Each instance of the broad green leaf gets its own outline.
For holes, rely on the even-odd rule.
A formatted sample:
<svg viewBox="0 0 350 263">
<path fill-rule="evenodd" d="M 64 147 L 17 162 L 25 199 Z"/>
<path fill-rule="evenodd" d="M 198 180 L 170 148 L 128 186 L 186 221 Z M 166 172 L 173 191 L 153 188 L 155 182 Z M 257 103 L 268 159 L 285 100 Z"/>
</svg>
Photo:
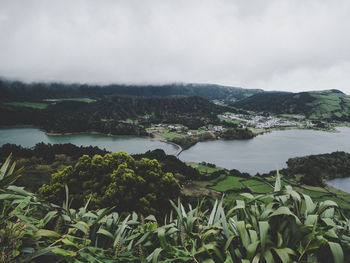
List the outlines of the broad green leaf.
<svg viewBox="0 0 350 263">
<path fill-rule="evenodd" d="M 262 251 L 264 252 L 266 248 L 267 237 L 269 226 L 268 222 L 266 221 L 259 221 L 260 240 L 261 240 Z"/>
<path fill-rule="evenodd" d="M 224 263 L 234 263 L 230 253 L 228 250 L 226 253 L 226 259 Z"/>
<path fill-rule="evenodd" d="M 310 197 L 310 196 L 303 194 L 302 195 L 305 201 L 306 209 L 308 213 L 312 213 L 314 210 L 316 206 L 313 202 L 311 198 Z"/>
<path fill-rule="evenodd" d="M 106 230 L 102 228 L 100 228 L 97 232 L 97 234 L 101 234 L 105 236 L 109 237 L 113 239 L 114 238 L 113 234 Z"/>
<path fill-rule="evenodd" d="M 161 248 L 156 248 L 153 253 L 152 262 L 152 263 L 156 263 L 158 262 L 158 258 L 160 253 L 162 250 Z"/>
<path fill-rule="evenodd" d="M 276 179 L 275 184 L 274 191 L 277 192 L 281 190 L 281 182 L 280 175 L 277 167 L 276 172 Z"/>
<path fill-rule="evenodd" d="M 224 248 L 224 250 L 227 250 L 229 247 L 232 241 L 232 240 L 237 236 L 233 235 L 229 237 L 226 242 Z"/>
<path fill-rule="evenodd" d="M 218 232 L 218 230 L 212 229 L 209 230 L 204 233 L 202 237 L 202 241 L 205 242 L 205 241 L 210 235 L 214 235 L 215 236 Z"/>
<path fill-rule="evenodd" d="M 270 215 L 272 218 L 272 216 L 285 215 L 291 215 L 295 216 L 294 215 L 290 210 L 289 208 L 285 206 L 281 206 Z"/>
<path fill-rule="evenodd" d="M 81 231 L 85 234 L 87 234 L 90 228 L 88 224 L 86 222 L 80 221 L 75 224 L 71 225 L 73 227 Z"/>
<path fill-rule="evenodd" d="M 37 251 L 33 253 L 28 255 L 21 259 L 21 262 L 32 262 L 33 259 L 37 258 L 46 254 L 52 252 L 52 250 L 58 248 L 58 246 L 51 246 L 53 247 L 48 247 Z"/>
<path fill-rule="evenodd" d="M 145 220 L 154 221 L 156 222 L 157 221 L 155 217 L 156 216 L 150 215 L 146 217 Z"/>
<path fill-rule="evenodd" d="M 304 223 L 306 225 L 315 225 L 313 224 L 317 223 L 318 215 L 308 215 Z"/>
<path fill-rule="evenodd" d="M 249 244 L 247 248 L 248 258 L 251 259 L 256 255 L 256 251 L 258 246 L 260 242 L 258 240 L 257 242 L 251 243 Z"/>
<path fill-rule="evenodd" d="M 217 209 L 218 201 L 216 200 L 211 213 L 209 217 L 208 224 L 208 226 L 212 225 L 214 221 L 214 217 Z"/>
<path fill-rule="evenodd" d="M 39 229 L 34 235 L 34 237 L 46 237 L 59 238 L 60 236 L 61 235 L 57 233 L 57 232 L 49 230 L 43 229 Z"/>
<path fill-rule="evenodd" d="M 165 229 L 163 228 L 159 228 L 157 231 L 157 233 L 162 249 L 166 249 L 167 248 L 167 244 L 165 234 Z"/>
<path fill-rule="evenodd" d="M 327 200 L 322 202 L 321 201 L 320 206 L 318 212 L 320 214 L 321 214 L 327 209 L 331 207 L 338 207 L 337 203 L 333 202 L 335 201 L 329 200 Z"/>
<path fill-rule="evenodd" d="M 55 248 L 51 251 L 54 253 L 65 257 L 72 257 L 76 256 L 76 252 L 72 251 L 59 248 Z"/>
<path fill-rule="evenodd" d="M 204 244 L 203 247 L 208 251 L 212 250 L 219 258 L 222 263 L 224 260 L 224 258 L 222 254 L 218 248 L 217 249 L 217 245 L 216 242 L 212 242 L 208 244 Z"/>
<path fill-rule="evenodd" d="M 73 247 L 79 248 L 79 246 L 67 238 L 64 238 L 60 241 L 66 245 L 71 246 L 75 246 Z"/>
<path fill-rule="evenodd" d="M 10 153 L 10 154 L 5 161 L 0 169 L 0 180 L 1 180 L 5 177 L 6 173 L 7 170 L 10 163 L 12 157 L 12 153 Z"/>
<path fill-rule="evenodd" d="M 295 255 L 295 252 L 292 250 L 288 248 L 274 248 L 274 250 L 279 257 L 283 263 L 287 263 L 290 262 L 290 256 L 288 255 L 292 254 L 290 255 Z"/>
<path fill-rule="evenodd" d="M 330 249 L 332 253 L 333 257 L 335 263 L 342 263 L 344 262 L 344 258 L 343 251 L 340 245 L 337 243 L 332 242 L 328 242 Z"/>
<path fill-rule="evenodd" d="M 296 215 L 291 212 L 289 208 L 285 206 L 282 206 L 280 207 L 270 215 L 270 217 L 275 216 L 284 215 L 288 215 L 293 216 L 296 220 L 297 224 L 300 224 L 301 223 L 299 219 Z"/>
<path fill-rule="evenodd" d="M 264 258 L 267 263 L 274 263 L 275 261 L 273 256 L 270 250 L 266 250 L 263 255 Z"/>
<path fill-rule="evenodd" d="M 249 193 L 241 193 L 240 195 L 250 200 L 253 199 L 254 199 L 254 195 L 253 195 Z"/>
<path fill-rule="evenodd" d="M 53 219 L 57 213 L 57 211 L 51 211 L 49 212 L 48 212 L 42 220 L 42 226 L 44 227 L 47 223 L 51 221 L 52 217 Z"/>
<path fill-rule="evenodd" d="M 240 237 L 242 241 L 244 247 L 247 249 L 250 242 L 249 236 L 247 230 L 246 231 L 246 226 L 244 221 L 239 221 L 235 223 Z"/>
<path fill-rule="evenodd" d="M 329 218 L 322 218 L 322 221 L 326 223 L 327 226 L 336 226 L 336 225 L 333 219 Z"/>
</svg>

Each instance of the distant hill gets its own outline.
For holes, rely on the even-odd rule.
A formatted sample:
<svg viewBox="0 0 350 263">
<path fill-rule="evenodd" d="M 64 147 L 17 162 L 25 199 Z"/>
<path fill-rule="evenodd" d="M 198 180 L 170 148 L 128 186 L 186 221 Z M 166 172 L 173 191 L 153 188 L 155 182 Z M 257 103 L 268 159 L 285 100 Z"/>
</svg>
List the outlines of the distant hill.
<svg viewBox="0 0 350 263">
<path fill-rule="evenodd" d="M 124 97 L 117 96 L 107 99 L 99 100 L 95 102 L 91 103 L 68 101 L 54 104 L 49 106 L 46 111 L 51 116 L 56 116 L 75 117 L 78 119 L 89 119 L 97 121 L 103 119 L 124 120 L 129 118 L 134 119 L 142 116 L 146 119 L 155 118 L 160 122 L 165 120 L 169 121 L 169 118 L 174 118 L 174 123 L 181 120 L 187 116 L 209 117 L 210 116 L 214 118 L 218 114 L 226 110 L 226 108 L 212 103 L 207 100 L 200 97 L 187 97 L 165 98 L 150 98 Z"/>
<path fill-rule="evenodd" d="M 176 102 L 176 109 L 182 107 L 187 108 L 185 97 L 199 97 L 219 104 L 223 103 L 241 109 L 261 112 L 262 111 L 281 114 L 302 114 L 311 119 L 322 119 L 350 121 L 350 97 L 340 91 L 335 89 L 323 91 L 302 92 L 298 93 L 275 91 L 277 92 L 267 92 L 257 89 L 249 89 L 211 84 L 184 84 L 180 83 L 160 85 L 125 85 L 121 84 L 99 85 L 52 83 L 26 83 L 15 81 L 0 80 L 0 104 L 7 105 L 23 104 L 45 108 L 49 103 L 43 100 L 62 99 L 74 99 L 78 101 L 98 101 L 90 105 L 75 103 L 84 109 L 81 114 L 91 113 L 91 109 L 97 112 L 105 111 L 105 115 L 117 115 L 124 118 L 128 118 L 142 115 L 142 110 L 146 115 L 153 111 L 148 111 L 154 102 L 152 99 L 174 99 L 178 98 L 181 100 L 165 101 L 158 101 L 164 106 Z M 203 106 L 204 110 L 208 114 L 208 103 L 196 99 L 193 110 L 199 112 Z M 121 108 L 108 101 L 111 97 L 117 97 L 123 102 Z M 132 106 L 128 107 L 127 100 L 132 100 Z M 146 99 L 142 101 L 129 98 L 131 97 Z M 121 99 L 121 97 L 129 97 L 128 99 Z M 74 104 L 67 104 L 68 108 Z M 66 110 L 63 105 L 62 111 Z M 169 113 L 168 107 L 165 112 Z"/>
<path fill-rule="evenodd" d="M 61 83 L 33 83 L 13 82 L 4 80 L 0 80 L 0 101 L 40 101 L 44 99 L 70 98 L 73 97 L 87 97 L 95 99 L 99 99 L 114 96 L 121 96 L 154 97 L 192 96 L 198 96 L 210 100 L 217 100 L 231 102 L 239 100 L 264 91 L 255 89 L 245 89 L 236 87 L 224 86 L 212 84 L 177 84 L 155 85 L 117 85 L 119 84 L 108 85 L 67 84 Z"/>
<path fill-rule="evenodd" d="M 96 131 L 104 133 L 145 135 L 145 130 L 139 126 L 149 125 L 152 123 L 179 123 L 184 125 L 191 129 L 196 129 L 209 123 L 216 124 L 220 123 L 217 115 L 229 110 L 227 107 L 217 105 L 201 97 L 180 97 L 158 98 L 149 98 L 118 96 L 114 96 L 89 103 L 78 101 L 65 101 L 54 103 L 43 109 L 27 108 L 10 105 L 0 105 L 0 126 L 13 125 L 35 125 L 40 127 L 47 131 L 54 132 L 73 132 Z"/>
<path fill-rule="evenodd" d="M 237 102 L 233 104 L 235 107 L 255 111 L 263 111 L 280 114 L 284 113 L 293 114 L 302 114 L 312 119 L 318 119 L 316 118 L 327 119 L 346 120 L 350 120 L 350 97 L 338 90 L 333 89 L 331 90 L 294 93 L 284 92 L 265 92 L 253 95 Z"/>
</svg>

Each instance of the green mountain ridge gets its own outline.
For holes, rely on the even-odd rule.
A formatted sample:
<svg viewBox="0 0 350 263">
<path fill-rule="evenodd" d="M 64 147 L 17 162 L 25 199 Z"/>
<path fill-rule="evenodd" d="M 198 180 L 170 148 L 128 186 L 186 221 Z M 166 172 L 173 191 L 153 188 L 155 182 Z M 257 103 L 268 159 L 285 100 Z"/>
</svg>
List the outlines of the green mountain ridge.
<svg viewBox="0 0 350 263">
<path fill-rule="evenodd" d="M 163 97 L 186 96 L 198 96 L 210 100 L 219 100 L 229 102 L 233 102 L 263 91 L 264 90 L 250 89 L 212 84 L 178 83 L 173 84 L 151 85 L 133 85 L 121 84 L 99 85 L 76 84 L 58 83 L 25 83 L 17 81 L 13 82 L 0 79 L 0 92 L 1 96 L 0 101 L 41 101 L 45 99 L 72 98 L 87 97 L 97 99 L 107 98 L 111 96 L 126 96 L 149 97 Z"/>
<path fill-rule="evenodd" d="M 335 89 L 330 90 L 302 92 L 297 93 L 285 92 L 265 92 L 253 95 L 237 102 L 233 104 L 235 107 L 247 110 L 256 111 L 262 111 L 280 114 L 301 114 L 311 119 L 324 119 L 345 121 L 350 119 L 350 96 L 347 95 L 340 91 Z"/>
<path fill-rule="evenodd" d="M 17 81 L 13 82 L 0 79 L 0 103 L 9 106 L 18 106 L 45 109 L 49 104 L 66 100 L 81 102 L 92 102 L 93 105 L 101 104 L 102 100 L 105 104 L 102 108 L 109 108 L 108 101 L 113 97 L 134 97 L 133 101 L 144 99 L 166 99 L 164 100 L 174 99 L 185 100 L 190 97 L 198 97 L 215 103 L 219 105 L 229 105 L 241 109 L 260 112 L 267 112 L 279 114 L 301 114 L 310 119 L 314 119 L 350 121 L 350 97 L 341 91 L 334 89 L 319 91 L 309 91 L 296 93 L 279 91 L 265 91 L 257 89 L 250 89 L 212 84 L 178 83 L 173 84 L 151 85 L 130 85 L 122 84 L 100 85 L 75 84 L 57 83 L 25 83 Z M 112 110 L 118 116 L 124 115 L 127 119 L 132 115 L 141 115 L 134 112 L 139 111 L 138 107 L 144 107 L 137 103 L 128 108 L 128 112 L 124 111 L 125 107 L 116 112 L 118 107 L 114 106 Z M 81 104 L 83 108 L 97 108 L 90 105 Z M 196 111 L 201 109 L 197 107 Z M 168 111 L 167 107 L 164 111 Z"/>
</svg>

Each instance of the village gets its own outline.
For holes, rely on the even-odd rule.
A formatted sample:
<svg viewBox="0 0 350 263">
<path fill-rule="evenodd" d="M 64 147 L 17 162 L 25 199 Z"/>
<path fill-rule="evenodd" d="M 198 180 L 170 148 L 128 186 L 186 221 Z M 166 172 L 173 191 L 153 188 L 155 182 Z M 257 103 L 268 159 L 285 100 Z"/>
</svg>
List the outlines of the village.
<svg viewBox="0 0 350 263">
<path fill-rule="evenodd" d="M 167 139 L 171 139 L 175 137 L 184 136 L 190 136 L 197 135 L 210 131 L 215 133 L 216 132 L 220 132 L 224 130 L 224 127 L 221 125 L 208 125 L 208 127 L 204 127 L 200 128 L 197 130 L 191 130 L 187 127 L 183 125 L 179 124 L 155 124 L 148 128 L 146 129 L 148 133 L 157 135 L 163 137 Z"/>
<path fill-rule="evenodd" d="M 171 140 L 177 137 L 190 137 L 204 134 L 210 132 L 208 133 L 219 135 L 226 131 L 231 126 L 226 124 L 232 123 L 236 125 L 237 128 L 252 130 L 256 134 L 260 134 L 273 129 L 297 128 L 302 129 L 321 129 L 334 131 L 331 125 L 325 122 L 306 119 L 303 115 L 288 115 L 288 114 L 276 116 L 267 115 L 266 117 L 263 113 L 249 112 L 249 114 L 238 114 L 230 112 L 225 113 L 217 116 L 221 121 L 221 125 L 210 124 L 202 127 L 196 130 L 192 130 L 181 124 L 166 124 L 162 123 L 154 124 L 150 127 L 146 129 L 151 136 Z"/>
<path fill-rule="evenodd" d="M 294 118 L 293 120 L 285 119 L 273 116 L 267 116 L 252 114 L 250 115 L 236 114 L 228 112 L 218 116 L 221 120 L 233 122 L 237 124 L 241 127 L 244 128 L 267 129 L 276 128 L 289 127 L 306 128 L 310 128 L 315 125 L 310 121 L 302 121 L 302 118 Z"/>
</svg>

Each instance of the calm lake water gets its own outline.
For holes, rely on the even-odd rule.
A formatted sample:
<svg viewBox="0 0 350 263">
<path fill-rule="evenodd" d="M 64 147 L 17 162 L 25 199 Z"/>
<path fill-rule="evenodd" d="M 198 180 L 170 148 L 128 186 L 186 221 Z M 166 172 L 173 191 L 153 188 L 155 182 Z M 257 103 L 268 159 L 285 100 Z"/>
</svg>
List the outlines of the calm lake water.
<svg viewBox="0 0 350 263">
<path fill-rule="evenodd" d="M 350 193 L 350 177 L 346 177 L 347 178 L 338 178 L 331 180 L 330 179 L 327 183 L 335 188 L 339 189 L 345 192 Z M 350 176 L 350 174 L 348 175 Z"/>
<path fill-rule="evenodd" d="M 292 157 L 303 156 L 312 154 L 329 153 L 336 151 L 343 151 L 350 152 L 350 128 L 340 127 L 338 133 L 333 133 L 309 130 L 294 130 L 276 131 L 258 136 L 249 140 L 238 140 L 222 141 L 224 140 L 202 142 L 198 143 L 194 146 L 180 154 L 180 159 L 186 161 L 200 162 L 204 161 L 216 164 L 216 165 L 230 169 L 237 169 L 242 172 L 247 172 L 254 176 L 258 171 L 260 173 L 267 172 L 276 169 L 277 164 L 280 169 L 286 167 L 286 161 Z"/>
<path fill-rule="evenodd" d="M 48 136 L 42 131 L 36 128 L 6 128 L 4 129 L 0 129 L 0 145 L 11 143 L 21 145 L 24 147 L 31 147 L 40 142 L 55 144 L 71 143 L 80 146 L 97 146 L 100 148 L 115 152 L 122 151 L 130 153 L 143 153 L 149 150 L 162 149 L 168 154 L 174 154 L 179 150 L 176 146 L 156 140 L 145 137 L 125 136 L 113 136 L 89 134 L 60 135 Z"/>
<path fill-rule="evenodd" d="M 313 154 L 328 153 L 336 151 L 343 151 L 350 152 L 350 128 L 340 127 L 338 133 L 332 133 L 309 130 L 295 130 L 277 131 L 261 135 L 249 140 L 230 140 L 226 141 L 222 140 L 201 142 L 180 154 L 179 158 L 184 161 L 190 161 L 197 162 L 206 161 L 230 169 L 234 168 L 252 174 L 268 172 L 275 169 L 278 164 L 279 169 L 286 167 L 286 161 L 292 157 L 303 156 Z M 129 153 L 141 153 L 158 148 L 162 149 L 168 154 L 174 154 L 179 150 L 176 146 L 148 138 L 128 136 L 114 136 L 83 134 L 52 136 L 48 136 L 42 131 L 36 128 L 8 128 L 4 129 L 0 129 L 0 145 L 7 143 L 12 143 L 21 145 L 25 147 L 31 147 L 39 142 L 52 143 L 70 143 L 87 146 L 91 145 L 114 152 L 119 151 L 125 151 Z M 350 192 L 350 176 L 349 178 L 337 179 L 328 182 L 337 188 Z"/>
</svg>

